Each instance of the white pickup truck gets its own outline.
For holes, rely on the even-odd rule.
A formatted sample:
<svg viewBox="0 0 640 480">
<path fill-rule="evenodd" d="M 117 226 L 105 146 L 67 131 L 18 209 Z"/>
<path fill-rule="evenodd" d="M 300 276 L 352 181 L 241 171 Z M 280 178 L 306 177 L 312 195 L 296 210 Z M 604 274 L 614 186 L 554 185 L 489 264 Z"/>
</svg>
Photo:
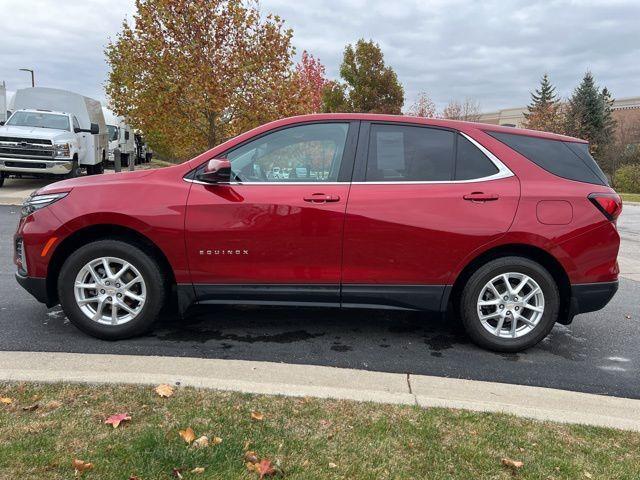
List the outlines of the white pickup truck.
<svg viewBox="0 0 640 480">
<path fill-rule="evenodd" d="M 38 87 L 18 90 L 10 104 L 10 108 L 13 112 L 6 122 L 0 122 L 0 183 L 0 187 L 6 177 L 49 177 L 78 176 L 84 168 L 89 175 L 103 173 L 107 149 L 107 131 L 100 103 L 94 100 L 75 93 L 62 90 Z"/>
</svg>

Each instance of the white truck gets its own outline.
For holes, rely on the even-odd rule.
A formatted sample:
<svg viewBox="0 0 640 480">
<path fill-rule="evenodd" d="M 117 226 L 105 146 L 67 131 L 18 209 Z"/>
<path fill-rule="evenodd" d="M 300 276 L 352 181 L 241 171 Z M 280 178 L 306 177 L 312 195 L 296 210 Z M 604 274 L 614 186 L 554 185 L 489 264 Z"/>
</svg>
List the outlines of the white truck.
<svg viewBox="0 0 640 480">
<path fill-rule="evenodd" d="M 124 118 L 116 116 L 109 110 L 103 107 L 103 113 L 108 131 L 109 145 L 107 158 L 109 162 L 114 162 L 116 149 L 121 153 L 121 166 L 128 166 L 130 160 L 135 162 L 136 156 L 136 146 L 133 129 L 125 123 Z"/>
<path fill-rule="evenodd" d="M 107 131 L 100 102 L 73 92 L 49 88 L 36 87 L 18 90 L 9 103 L 9 108 L 13 113 L 0 127 L 0 187 L 6 177 L 67 177 L 79 175 L 83 169 L 89 174 L 103 174 L 107 151 Z"/>
</svg>

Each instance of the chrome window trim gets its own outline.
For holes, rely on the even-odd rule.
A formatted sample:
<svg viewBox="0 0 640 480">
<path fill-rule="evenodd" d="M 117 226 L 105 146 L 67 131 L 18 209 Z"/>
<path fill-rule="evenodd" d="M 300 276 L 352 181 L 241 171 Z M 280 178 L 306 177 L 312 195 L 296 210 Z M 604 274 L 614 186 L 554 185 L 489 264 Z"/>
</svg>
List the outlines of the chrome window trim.
<svg viewBox="0 0 640 480">
<path fill-rule="evenodd" d="M 346 184 L 361 185 L 397 185 L 406 184 L 410 185 L 431 184 L 458 184 L 484 182 L 515 176 L 513 172 L 491 152 L 473 138 L 462 132 L 458 131 L 458 133 L 468 140 L 475 146 L 498 168 L 498 172 L 492 175 L 478 178 L 462 180 L 413 181 L 368 181 L 346 182 L 324 182 L 320 181 L 312 182 L 233 182 L 212 184 L 193 179 L 182 178 L 187 182 L 205 185 L 255 185 L 259 186 L 274 185 L 342 185 Z"/>
</svg>

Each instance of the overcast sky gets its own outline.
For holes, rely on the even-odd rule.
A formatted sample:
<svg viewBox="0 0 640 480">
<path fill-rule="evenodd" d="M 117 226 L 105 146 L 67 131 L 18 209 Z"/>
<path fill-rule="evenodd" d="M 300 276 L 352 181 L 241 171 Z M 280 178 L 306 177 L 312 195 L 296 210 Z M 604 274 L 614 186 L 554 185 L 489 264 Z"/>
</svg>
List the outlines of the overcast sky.
<svg viewBox="0 0 640 480">
<path fill-rule="evenodd" d="M 395 69 L 405 89 L 405 107 L 409 106 L 420 91 L 427 91 L 440 107 L 451 99 L 476 98 L 484 111 L 526 104 L 541 75 L 548 71 L 561 96 L 568 96 L 588 68 L 601 86 L 607 85 L 616 97 L 640 96 L 640 2 L 636 0 L 571 1 L 567 0 L 524 1 L 400 0 L 262 0 L 262 11 L 280 14 L 294 30 L 294 43 L 300 53 L 304 48 L 322 60 L 330 77 L 337 76 L 345 44 L 355 42 L 358 38 L 373 39 L 381 45 L 387 63 Z M 69 89 L 104 100 L 103 86 L 107 71 L 103 51 L 108 38 L 116 35 L 124 18 L 132 19 L 134 0 L 0 0 L 0 81 L 5 80 L 10 91 L 29 86 L 30 77 L 17 69 L 24 67 L 36 69 L 36 85 Z"/>
</svg>

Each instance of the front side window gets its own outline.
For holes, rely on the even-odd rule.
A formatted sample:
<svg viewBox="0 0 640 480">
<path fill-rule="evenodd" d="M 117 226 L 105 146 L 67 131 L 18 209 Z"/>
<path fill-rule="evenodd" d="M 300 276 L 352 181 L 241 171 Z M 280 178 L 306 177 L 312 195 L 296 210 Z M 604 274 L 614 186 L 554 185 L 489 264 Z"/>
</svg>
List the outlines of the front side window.
<svg viewBox="0 0 640 480">
<path fill-rule="evenodd" d="M 450 131 L 418 126 L 372 124 L 370 133 L 366 177 L 366 181 L 448 181 L 452 179 L 453 170 L 455 134 Z"/>
<path fill-rule="evenodd" d="M 7 125 L 54 129 L 70 131 L 70 126 L 69 117 L 65 115 L 53 114 L 41 112 L 30 112 L 20 111 L 13 114 L 10 119 L 6 123 Z"/>
<path fill-rule="evenodd" d="M 74 115 L 72 118 L 74 130 L 76 129 L 80 129 L 80 126 L 78 121 L 76 117 Z"/>
<path fill-rule="evenodd" d="M 119 130 L 117 126 L 111 125 L 107 125 L 108 135 L 109 141 L 116 141 L 118 140 Z"/>
<path fill-rule="evenodd" d="M 337 181 L 346 142 L 349 123 L 318 123 L 287 128 L 270 133 L 233 150 L 226 155 L 232 166 L 232 179 L 245 183 L 258 182 L 333 182 Z"/>
</svg>

